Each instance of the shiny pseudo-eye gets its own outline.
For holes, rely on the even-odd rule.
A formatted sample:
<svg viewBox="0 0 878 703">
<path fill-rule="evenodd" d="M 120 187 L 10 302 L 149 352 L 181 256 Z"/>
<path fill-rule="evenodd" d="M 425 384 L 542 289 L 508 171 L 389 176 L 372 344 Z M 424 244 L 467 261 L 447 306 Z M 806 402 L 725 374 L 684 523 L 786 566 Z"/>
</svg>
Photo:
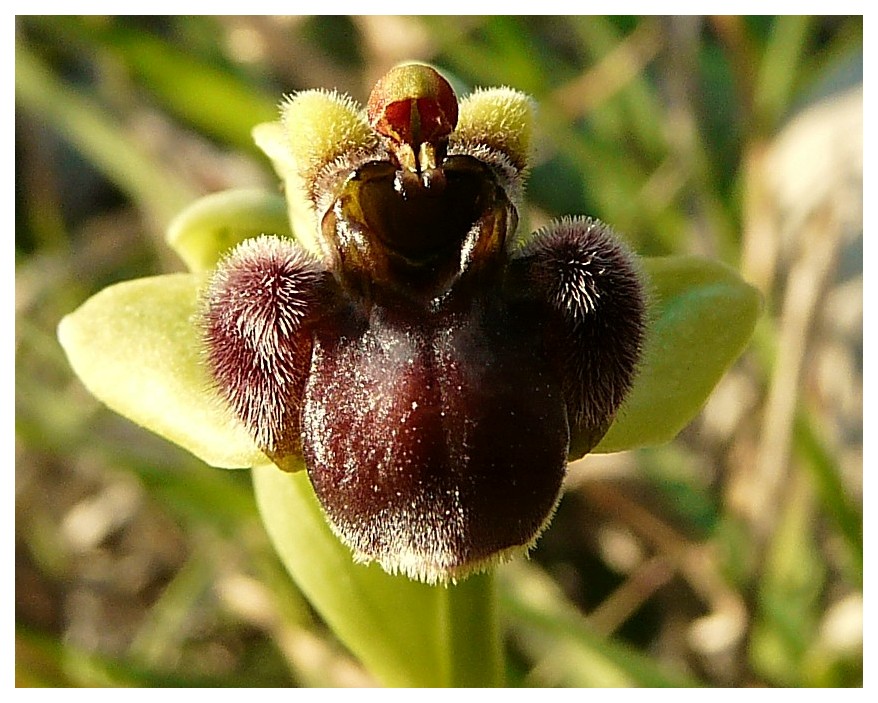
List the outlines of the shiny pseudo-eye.
<svg viewBox="0 0 878 703">
<path fill-rule="evenodd" d="M 291 97 L 282 109 L 291 158 L 315 214 L 305 249 L 293 240 L 265 235 L 243 242 L 222 260 L 205 291 L 202 318 L 207 361 L 218 393 L 269 458 L 286 471 L 305 467 L 331 528 L 361 562 L 378 562 L 385 570 L 431 583 L 453 581 L 529 550 L 549 522 L 559 498 L 568 458 L 589 452 L 605 434 L 632 384 L 644 338 L 644 294 L 635 259 L 607 226 L 590 218 L 568 217 L 526 236 L 516 232 L 528 159 L 532 112 L 529 98 L 509 89 L 480 90 L 459 102 L 449 83 L 430 67 L 412 64 L 395 68 L 377 83 L 364 110 L 337 94 L 314 90 Z"/>
</svg>

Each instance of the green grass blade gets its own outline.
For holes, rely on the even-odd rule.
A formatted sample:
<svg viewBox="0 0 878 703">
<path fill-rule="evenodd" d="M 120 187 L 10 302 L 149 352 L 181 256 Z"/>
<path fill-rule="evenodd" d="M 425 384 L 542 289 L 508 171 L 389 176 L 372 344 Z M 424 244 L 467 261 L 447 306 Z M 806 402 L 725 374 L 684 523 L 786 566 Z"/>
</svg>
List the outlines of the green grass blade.
<svg viewBox="0 0 878 703">
<path fill-rule="evenodd" d="M 538 570 L 522 563 L 508 566 L 501 575 L 500 601 L 509 628 L 518 643 L 537 657 L 534 685 L 545 685 L 571 687 L 688 687 L 698 685 L 695 681 L 668 669 L 623 644 L 609 640 L 593 630 L 574 606 L 570 604 L 552 581 Z"/>
<path fill-rule="evenodd" d="M 838 463 L 821 441 L 815 427 L 802 408 L 796 415 L 794 431 L 794 444 L 796 451 L 810 471 L 819 497 L 824 509 L 837 528 L 845 543 L 853 573 L 851 575 L 861 586 L 863 578 L 863 512 L 849 497 L 842 482 Z"/>
<path fill-rule="evenodd" d="M 16 45 L 16 99 L 23 108 L 55 129 L 122 190 L 128 194 L 136 204 L 151 214 L 161 226 L 166 224 L 196 195 L 189 187 L 162 168 L 100 105 L 62 82 L 33 54 L 24 46 Z"/>
</svg>

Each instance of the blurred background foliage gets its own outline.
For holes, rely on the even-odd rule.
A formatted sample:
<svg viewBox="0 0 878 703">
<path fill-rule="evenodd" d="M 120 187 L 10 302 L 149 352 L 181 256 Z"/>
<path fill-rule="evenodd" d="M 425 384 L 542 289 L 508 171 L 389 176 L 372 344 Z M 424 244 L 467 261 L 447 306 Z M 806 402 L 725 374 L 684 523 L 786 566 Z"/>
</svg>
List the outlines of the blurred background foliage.
<svg viewBox="0 0 878 703">
<path fill-rule="evenodd" d="M 501 568 L 502 614 L 512 683 L 526 686 L 695 685 L 720 686 L 862 686 L 862 198 L 863 141 L 862 17 L 114 17 L 19 17 L 16 24 L 16 506 L 16 672 L 21 686 L 360 686 L 372 681 L 313 613 L 275 557 L 258 520 L 247 472 L 218 471 L 107 411 L 73 377 L 54 335 L 60 318 L 112 281 L 183 269 L 162 241 L 169 219 L 199 195 L 241 185 L 277 189 L 277 180 L 250 140 L 251 126 L 273 118 L 283 93 L 330 86 L 364 101 L 374 80 L 400 59 L 428 60 L 452 74 L 461 86 L 507 84 L 532 94 L 541 107 L 527 227 L 563 214 L 584 212 L 609 222 L 642 254 L 696 253 L 725 261 L 765 294 L 765 312 L 751 347 L 721 383 L 698 419 L 670 446 L 588 458 L 571 466 L 566 497 L 531 560 Z"/>
</svg>

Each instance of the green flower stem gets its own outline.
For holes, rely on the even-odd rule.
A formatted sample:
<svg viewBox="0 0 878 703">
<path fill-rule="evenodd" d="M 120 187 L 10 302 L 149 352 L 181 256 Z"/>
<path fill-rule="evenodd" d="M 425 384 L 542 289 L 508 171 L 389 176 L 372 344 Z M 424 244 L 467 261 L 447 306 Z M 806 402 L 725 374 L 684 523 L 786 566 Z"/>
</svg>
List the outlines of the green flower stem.
<svg viewBox="0 0 878 703">
<path fill-rule="evenodd" d="M 349 550 L 331 533 L 304 472 L 290 474 L 268 465 L 254 467 L 253 475 L 257 501 L 264 523 L 281 559 L 297 584 L 341 641 L 357 656 L 380 683 L 389 686 L 420 687 L 490 687 L 502 684 L 503 665 L 493 576 L 486 574 L 474 576 L 456 585 L 432 586 L 387 574 L 376 565 L 366 566 L 352 562 Z"/>
<path fill-rule="evenodd" d="M 444 610 L 447 628 L 446 639 L 448 650 L 448 669 L 449 685 L 455 687 L 498 687 L 504 685 L 504 664 L 497 606 L 497 593 L 493 571 L 473 576 L 444 590 Z"/>
</svg>

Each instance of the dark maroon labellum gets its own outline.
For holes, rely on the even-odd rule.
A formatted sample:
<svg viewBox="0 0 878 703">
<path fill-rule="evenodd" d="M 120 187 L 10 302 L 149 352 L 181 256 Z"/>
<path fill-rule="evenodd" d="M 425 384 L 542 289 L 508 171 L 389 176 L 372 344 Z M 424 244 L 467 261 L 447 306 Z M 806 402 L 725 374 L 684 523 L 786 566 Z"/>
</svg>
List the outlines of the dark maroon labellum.
<svg viewBox="0 0 878 703">
<path fill-rule="evenodd" d="M 445 152 L 457 118 L 457 102 L 449 85 L 430 68 L 406 66 L 381 79 L 369 102 L 370 123 L 384 142 L 372 159 L 361 159 L 336 184 L 320 216 L 326 256 L 317 262 L 291 241 L 265 237 L 242 244 L 221 265 L 208 290 L 205 319 L 207 356 L 219 390 L 265 451 L 279 466 L 291 468 L 300 451 L 315 491 L 334 530 L 361 561 L 376 561 L 388 570 L 430 582 L 458 579 L 530 547 L 546 525 L 560 496 L 567 456 L 590 451 L 605 433 L 631 385 L 643 343 L 644 297 L 633 259 L 606 226 L 590 219 L 565 219 L 531 236 L 525 248 L 513 251 L 510 243 L 518 216 L 496 165 L 510 162 L 500 154 Z"/>
</svg>

